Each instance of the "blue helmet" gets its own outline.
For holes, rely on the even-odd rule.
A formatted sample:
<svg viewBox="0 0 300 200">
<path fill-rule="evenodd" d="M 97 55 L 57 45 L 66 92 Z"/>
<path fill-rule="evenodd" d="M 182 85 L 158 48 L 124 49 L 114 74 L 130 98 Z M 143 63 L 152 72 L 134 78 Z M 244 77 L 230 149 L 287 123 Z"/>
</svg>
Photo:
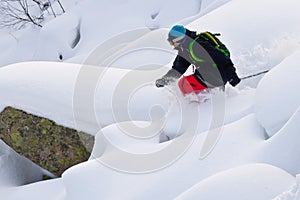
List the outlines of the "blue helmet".
<svg viewBox="0 0 300 200">
<path fill-rule="evenodd" d="M 186 28 L 185 30 L 184 26 L 180 25 L 176 25 L 174 26 L 173 26 L 169 32 L 168 37 L 168 41 L 173 43 L 178 42 L 183 39 L 186 33 Z"/>
</svg>

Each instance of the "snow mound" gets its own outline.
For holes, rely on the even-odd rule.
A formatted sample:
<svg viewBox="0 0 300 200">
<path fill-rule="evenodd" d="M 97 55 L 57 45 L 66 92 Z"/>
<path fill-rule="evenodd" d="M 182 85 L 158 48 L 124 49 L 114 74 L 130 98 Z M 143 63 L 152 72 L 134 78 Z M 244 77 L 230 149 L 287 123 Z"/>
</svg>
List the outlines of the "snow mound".
<svg viewBox="0 0 300 200">
<path fill-rule="evenodd" d="M 115 124 L 107 126 L 97 133 L 94 147 L 91 153 L 91 158 L 96 158 L 102 155 L 107 145 L 104 145 L 103 142 L 104 137 L 109 143 L 122 149 L 130 152 L 131 151 L 136 152 L 138 148 L 139 151 L 137 152 L 150 153 L 146 151 L 153 151 L 153 144 L 158 144 L 160 140 L 159 137 L 159 130 L 154 126 L 150 127 L 146 133 L 144 128 L 142 127 L 147 127 L 151 126 L 151 122 L 145 121 L 125 121 L 127 122 L 122 122 Z M 137 131 L 140 132 L 144 130 L 144 134 L 134 135 L 131 134 Z"/>
<path fill-rule="evenodd" d="M 176 199 L 177 200 L 201 199 L 203 197 L 210 200 L 228 199 L 259 200 L 264 200 L 273 198 L 282 191 L 284 191 L 288 186 L 294 184 L 294 177 L 282 170 L 276 167 L 270 165 L 262 164 L 251 164 L 249 165 L 241 166 L 217 174 L 202 181 L 185 192 Z"/>
<path fill-rule="evenodd" d="M 73 93 L 74 81 L 79 70 L 79 66 L 77 65 L 59 63 L 49 62 L 50 63 L 42 62 L 29 62 L 27 63 L 18 63 L 7 66 L 0 69 L 0 93 L 2 94 L 0 97 L 0 108 L 2 109 L 8 106 L 21 109 L 22 110 L 36 115 L 45 117 L 53 120 L 59 124 L 69 127 L 75 127 L 73 120 L 72 97 Z"/>
<path fill-rule="evenodd" d="M 300 67 L 299 69 L 300 61 L 299 62 L 300 51 L 287 58 L 281 63 L 273 69 L 262 79 L 257 88 L 256 95 L 255 111 L 257 118 L 260 123 L 265 129 L 267 133 L 270 138 L 272 136 L 283 127 L 290 118 L 295 112 L 300 105 L 300 97 L 299 90 L 300 80 L 298 76 L 300 72 Z"/>
<path fill-rule="evenodd" d="M 278 132 L 264 143 L 263 149 L 260 149 L 259 151 L 261 155 L 261 161 L 263 160 L 265 162 L 270 163 L 285 170 L 294 175 L 298 174 L 299 172 L 298 166 L 300 165 L 300 160 L 299 156 L 300 152 L 299 142 L 300 138 L 299 132 L 300 126 L 299 122 L 300 120 L 300 108 L 298 108 L 291 118 L 288 121 Z"/>
</svg>

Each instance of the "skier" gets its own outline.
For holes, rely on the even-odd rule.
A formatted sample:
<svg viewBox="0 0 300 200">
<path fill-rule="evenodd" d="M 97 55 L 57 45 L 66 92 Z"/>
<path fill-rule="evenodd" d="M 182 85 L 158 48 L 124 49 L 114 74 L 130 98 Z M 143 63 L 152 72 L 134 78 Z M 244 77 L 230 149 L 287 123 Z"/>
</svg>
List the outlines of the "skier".
<svg viewBox="0 0 300 200">
<path fill-rule="evenodd" d="M 194 65 L 194 74 L 187 76 L 183 76 L 178 83 L 179 87 L 184 95 L 193 92 L 199 93 L 201 91 L 208 88 L 214 88 L 219 87 L 224 90 L 226 82 L 229 82 L 232 86 L 236 86 L 240 82 L 240 78 L 237 76 L 235 67 L 229 56 L 229 52 L 226 48 L 225 50 L 211 44 L 209 40 L 199 36 L 202 34 L 197 35 L 195 31 L 191 31 L 180 25 L 176 25 L 169 31 L 168 38 L 169 43 L 179 52 L 171 68 L 162 78 L 156 80 L 156 87 L 163 87 L 180 78 L 186 71 L 190 65 Z M 218 40 L 220 42 L 217 38 L 214 41 Z M 221 44 L 225 47 L 225 45 Z"/>
</svg>

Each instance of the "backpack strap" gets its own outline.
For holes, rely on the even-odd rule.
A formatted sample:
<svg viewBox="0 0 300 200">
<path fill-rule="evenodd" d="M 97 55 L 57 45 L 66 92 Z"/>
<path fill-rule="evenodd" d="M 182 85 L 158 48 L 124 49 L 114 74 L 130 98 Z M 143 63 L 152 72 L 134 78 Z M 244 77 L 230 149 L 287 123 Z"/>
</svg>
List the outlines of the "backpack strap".
<svg viewBox="0 0 300 200">
<path fill-rule="evenodd" d="M 220 45 L 218 41 L 214 38 L 210 32 L 207 31 L 205 32 L 200 33 L 200 35 L 203 34 L 207 36 L 205 37 L 208 37 L 212 42 L 213 40 L 213 43 L 217 46 L 215 47 L 220 47 Z"/>
<path fill-rule="evenodd" d="M 214 47 L 225 55 L 225 56 L 230 57 L 230 53 L 228 49 L 226 47 L 216 36 L 220 36 L 222 34 L 218 33 L 213 34 L 207 31 L 205 32 L 203 32 L 199 34 L 203 39 L 208 41 L 214 44 Z"/>
<path fill-rule="evenodd" d="M 194 63 L 195 65 L 198 61 L 198 63 L 202 63 L 206 62 L 205 60 L 200 58 L 197 56 L 196 55 L 194 51 L 193 47 L 197 40 L 203 36 L 199 35 L 189 44 L 189 51 L 191 56 L 194 61 Z M 217 65 L 215 64 L 213 64 L 212 67 L 217 67 Z M 197 70 L 197 67 L 196 68 Z"/>
<path fill-rule="evenodd" d="M 192 58 L 195 62 L 204 62 L 206 61 L 202 59 L 197 56 L 196 55 L 193 49 L 193 47 L 195 43 L 200 37 L 200 35 L 198 35 L 189 45 L 189 51 Z"/>
</svg>

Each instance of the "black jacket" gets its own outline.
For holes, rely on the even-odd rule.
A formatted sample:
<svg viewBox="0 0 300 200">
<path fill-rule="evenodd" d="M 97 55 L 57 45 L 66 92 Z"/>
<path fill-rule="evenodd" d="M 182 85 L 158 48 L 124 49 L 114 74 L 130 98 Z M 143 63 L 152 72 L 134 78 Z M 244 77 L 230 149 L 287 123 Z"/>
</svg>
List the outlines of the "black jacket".
<svg viewBox="0 0 300 200">
<path fill-rule="evenodd" d="M 173 64 L 172 69 L 177 71 L 180 76 L 185 73 L 189 66 L 193 64 L 196 68 L 194 75 L 199 82 L 205 85 L 210 88 L 224 86 L 228 81 L 234 86 L 240 82 L 240 80 L 237 75 L 231 59 L 218 50 L 207 41 L 203 39 L 199 38 L 192 44 L 197 36 L 196 32 L 186 30 L 186 36 L 181 45 L 177 48 L 178 54 Z M 166 75 L 171 74 L 175 73 L 168 72 Z M 194 55 L 192 55 L 191 48 Z M 198 58 L 195 61 L 195 57 Z"/>
</svg>

